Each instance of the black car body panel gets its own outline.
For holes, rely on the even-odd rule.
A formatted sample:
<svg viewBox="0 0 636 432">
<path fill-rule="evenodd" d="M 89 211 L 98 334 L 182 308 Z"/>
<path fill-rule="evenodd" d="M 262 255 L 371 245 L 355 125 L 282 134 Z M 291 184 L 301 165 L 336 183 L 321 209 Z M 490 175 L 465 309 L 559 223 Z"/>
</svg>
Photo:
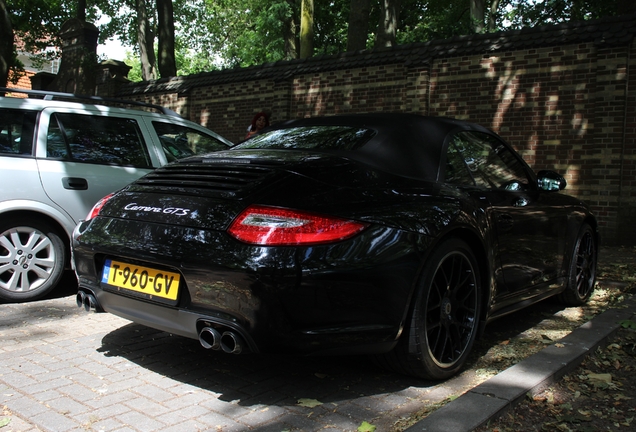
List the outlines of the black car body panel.
<svg viewBox="0 0 636 432">
<path fill-rule="evenodd" d="M 149 326 L 192 338 L 201 338 L 202 328 L 238 333 L 252 352 L 284 350 L 302 353 L 384 353 L 394 349 L 409 327 L 429 256 L 450 238 L 459 238 L 469 247 L 479 268 L 481 323 L 565 290 L 572 267 L 572 251 L 584 223 L 596 228 L 596 221 L 584 204 L 557 191 L 542 190 L 534 172 L 499 138 L 484 128 L 455 120 L 403 115 L 370 115 L 297 120 L 278 125 L 230 150 L 184 160 L 160 168 L 119 192 L 105 203 L 96 217 L 77 226 L 72 247 L 81 292 L 95 297 L 98 308 Z M 365 228 L 351 237 L 325 243 L 279 245 L 249 244 L 229 233 L 238 216 L 255 204 L 274 209 L 297 209 L 314 214 L 355 221 Z M 180 275 L 179 297 L 170 300 L 155 296 L 149 288 L 145 293 L 112 286 L 104 270 L 111 261 Z M 510 185 L 495 187 L 480 185 L 477 176 L 489 169 L 489 163 L 470 147 L 473 136 L 481 137 L 494 149 L 488 157 L 502 156 L 514 174 L 494 174 L 515 180 Z M 463 176 L 474 181 L 457 180 L 456 147 L 461 149 Z M 326 148 L 303 148 L 313 140 Z"/>
<path fill-rule="evenodd" d="M 206 316 L 211 309 L 217 319 L 226 318 L 223 323 L 235 322 L 248 333 L 259 347 L 277 349 L 298 340 L 298 349 L 313 351 L 323 348 L 318 342 L 323 334 L 341 333 L 344 345 L 351 345 L 344 338 L 354 336 L 371 344 L 395 340 L 400 328 L 411 287 L 406 281 L 412 280 L 417 273 L 425 238 L 389 228 L 372 228 L 353 240 L 334 245 L 299 248 L 268 248 L 240 244 L 224 232 L 184 228 L 169 228 L 161 224 L 142 223 L 100 218 L 89 230 L 107 233 L 106 237 L 85 234 L 82 238 L 83 246 L 76 249 L 76 267 L 79 274 L 98 273 L 106 257 L 153 267 L 171 269 L 182 274 L 186 283 L 181 286 L 177 308 L 186 311 L 199 311 Z M 117 292 L 93 279 L 81 278 L 82 284 L 98 292 L 98 300 L 108 311 L 109 301 L 100 297 L 100 293 Z M 120 305 L 119 312 L 134 320 L 139 306 L 136 301 L 128 304 L 128 310 Z M 346 271 L 332 269 L 332 264 L 348 256 L 354 258 Z M 84 248 L 99 247 L 100 254 L 83 261 Z M 157 315 L 172 314 L 171 309 L 157 305 Z M 197 337 L 195 326 L 184 336 Z M 210 250 L 214 250 L 215 257 L 210 260 Z M 388 292 L 384 286 L 395 286 Z M 364 250 L 364 255 L 359 255 L 358 250 Z M 153 301 L 147 295 L 145 301 Z"/>
</svg>

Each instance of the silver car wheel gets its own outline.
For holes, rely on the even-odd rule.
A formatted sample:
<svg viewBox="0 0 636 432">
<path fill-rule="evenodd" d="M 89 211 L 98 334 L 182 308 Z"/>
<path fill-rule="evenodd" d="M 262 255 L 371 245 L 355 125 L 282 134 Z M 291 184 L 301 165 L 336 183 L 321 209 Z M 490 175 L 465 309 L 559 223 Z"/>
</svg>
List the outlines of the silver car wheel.
<svg viewBox="0 0 636 432">
<path fill-rule="evenodd" d="M 35 227 L 27 226 L 18 226 L 7 229 L 0 234 L 0 283 L 1 297 L 26 300 L 41 295 L 41 291 L 49 291 L 49 287 L 61 272 L 60 262 L 59 239 L 46 234 Z"/>
</svg>

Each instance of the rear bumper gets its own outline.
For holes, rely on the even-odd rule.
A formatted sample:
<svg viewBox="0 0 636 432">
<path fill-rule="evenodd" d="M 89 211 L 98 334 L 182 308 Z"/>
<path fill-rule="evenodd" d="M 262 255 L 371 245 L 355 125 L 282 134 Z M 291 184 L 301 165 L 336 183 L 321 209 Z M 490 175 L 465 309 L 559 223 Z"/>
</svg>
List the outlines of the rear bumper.
<svg viewBox="0 0 636 432">
<path fill-rule="evenodd" d="M 245 339 L 249 351 L 258 353 L 258 348 L 250 336 L 241 326 L 236 323 L 218 316 L 208 315 L 187 310 L 168 307 L 141 301 L 93 287 L 89 288 L 86 284 L 80 284 L 80 291 L 93 294 L 97 302 L 95 308 L 100 311 L 105 311 L 137 323 L 176 335 L 199 340 L 202 329 L 210 326 L 218 328 L 220 332 L 228 330 L 235 331 Z"/>
<path fill-rule="evenodd" d="M 81 290 L 92 293 L 98 303 L 97 308 L 140 324 L 193 339 L 200 339 L 201 329 L 210 326 L 221 331 L 232 331 L 241 336 L 249 350 L 255 352 L 295 352 L 301 354 L 366 354 L 388 352 L 394 347 L 402 330 L 420 263 L 421 255 L 413 235 L 386 228 L 372 229 L 346 242 L 312 247 L 265 248 L 241 244 L 230 238 L 226 233 L 132 223 L 128 221 L 119 225 L 117 220 L 108 220 L 108 226 L 100 226 L 95 237 L 87 226 L 76 230 L 73 246 L 76 272 Z M 182 274 L 179 297 L 175 305 L 165 305 L 121 291 L 100 281 L 103 263 L 108 258 L 176 271 Z M 153 239 L 153 244 L 146 243 L 148 238 Z"/>
<path fill-rule="evenodd" d="M 176 335 L 202 341 L 201 331 L 208 328 L 216 329 L 221 335 L 228 331 L 238 334 L 245 342 L 244 352 L 279 352 L 283 350 L 290 353 L 323 355 L 340 354 L 376 354 L 390 351 L 396 344 L 400 329 L 387 325 L 370 325 L 306 328 L 290 333 L 284 329 L 279 332 L 275 330 L 264 336 L 258 332 L 252 332 L 236 320 L 222 314 L 216 314 L 212 311 L 197 311 L 175 308 L 151 303 L 106 291 L 81 283 L 79 289 L 84 293 L 93 295 L 96 300 L 94 307 L 97 311 L 104 311 L 140 324 Z"/>
</svg>

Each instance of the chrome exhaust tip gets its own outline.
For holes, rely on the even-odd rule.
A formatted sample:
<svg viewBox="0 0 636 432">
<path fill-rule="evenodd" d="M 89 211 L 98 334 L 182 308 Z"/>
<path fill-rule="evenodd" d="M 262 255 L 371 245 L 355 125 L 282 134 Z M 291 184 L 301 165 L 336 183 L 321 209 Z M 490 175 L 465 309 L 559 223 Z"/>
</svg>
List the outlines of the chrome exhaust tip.
<svg viewBox="0 0 636 432">
<path fill-rule="evenodd" d="M 96 310 L 97 304 L 96 298 L 91 294 L 85 294 L 83 305 L 84 305 L 84 309 L 88 312 Z"/>
<path fill-rule="evenodd" d="M 211 327 L 204 327 L 199 334 L 199 342 L 204 348 L 209 349 L 218 350 L 221 346 L 221 342 L 222 336 L 219 331 Z"/>
<path fill-rule="evenodd" d="M 86 294 L 82 291 L 78 291 L 76 298 L 76 303 L 79 308 L 84 307 L 84 303 Z"/>
<path fill-rule="evenodd" d="M 231 331 L 225 331 L 221 337 L 221 348 L 224 352 L 234 354 L 239 354 L 242 352 L 244 343 L 242 337 L 235 333 Z"/>
<path fill-rule="evenodd" d="M 96 297 L 91 293 L 83 291 L 78 291 L 76 298 L 76 303 L 78 307 L 83 308 L 88 312 L 93 311 L 98 312 L 98 306 Z"/>
</svg>

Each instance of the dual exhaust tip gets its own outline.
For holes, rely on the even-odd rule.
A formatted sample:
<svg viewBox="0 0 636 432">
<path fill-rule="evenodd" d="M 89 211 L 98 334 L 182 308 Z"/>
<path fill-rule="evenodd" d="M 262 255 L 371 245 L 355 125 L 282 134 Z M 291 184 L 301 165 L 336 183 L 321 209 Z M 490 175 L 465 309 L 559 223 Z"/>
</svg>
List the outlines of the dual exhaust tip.
<svg viewBox="0 0 636 432">
<path fill-rule="evenodd" d="M 225 331 L 222 333 L 216 329 L 211 327 L 204 327 L 199 333 L 199 341 L 202 346 L 207 349 L 217 350 L 221 350 L 224 352 L 232 354 L 239 354 L 243 351 L 244 341 L 240 335 L 230 330 Z"/>
<path fill-rule="evenodd" d="M 94 311 L 98 311 L 98 303 L 96 297 L 91 293 L 86 292 L 82 291 L 78 291 L 76 298 L 76 302 L 78 307 L 83 307 L 87 312 Z"/>
<path fill-rule="evenodd" d="M 245 343 L 242 337 L 234 331 L 228 330 L 221 332 L 213 327 L 205 326 L 199 333 L 199 341 L 202 346 L 207 349 L 218 350 L 232 354 L 240 354 L 243 350 Z M 76 303 L 79 308 L 83 307 L 87 312 L 99 310 L 97 299 L 91 292 L 79 291 L 76 297 Z"/>
</svg>

